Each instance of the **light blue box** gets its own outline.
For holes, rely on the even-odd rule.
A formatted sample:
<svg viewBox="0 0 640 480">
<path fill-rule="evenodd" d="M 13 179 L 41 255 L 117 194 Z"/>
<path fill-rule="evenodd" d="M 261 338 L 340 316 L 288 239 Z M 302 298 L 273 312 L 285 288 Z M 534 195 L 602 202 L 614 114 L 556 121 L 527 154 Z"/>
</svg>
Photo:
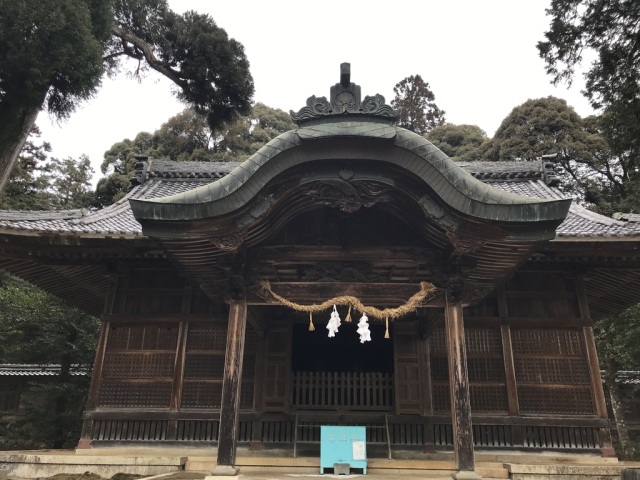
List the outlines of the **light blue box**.
<svg viewBox="0 0 640 480">
<path fill-rule="evenodd" d="M 358 468 L 363 470 L 363 474 L 366 474 L 367 465 L 366 446 L 366 427 L 362 426 L 321 426 L 321 450 L 320 454 L 321 458 L 320 473 L 323 474 L 325 468 L 329 468 L 333 469 L 335 464 L 349 464 L 351 468 Z"/>
</svg>

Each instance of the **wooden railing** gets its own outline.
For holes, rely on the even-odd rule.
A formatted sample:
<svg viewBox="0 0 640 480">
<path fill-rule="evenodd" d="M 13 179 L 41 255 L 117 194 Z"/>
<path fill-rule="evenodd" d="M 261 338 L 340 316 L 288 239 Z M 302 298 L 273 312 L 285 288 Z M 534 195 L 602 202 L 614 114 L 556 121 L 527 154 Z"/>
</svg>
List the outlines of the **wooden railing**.
<svg viewBox="0 0 640 480">
<path fill-rule="evenodd" d="M 352 372 L 293 372 L 292 405 L 298 409 L 330 409 L 334 410 L 347 409 L 385 411 L 390 411 L 393 406 L 393 375 L 389 373 L 367 372 L 362 373 Z"/>
</svg>

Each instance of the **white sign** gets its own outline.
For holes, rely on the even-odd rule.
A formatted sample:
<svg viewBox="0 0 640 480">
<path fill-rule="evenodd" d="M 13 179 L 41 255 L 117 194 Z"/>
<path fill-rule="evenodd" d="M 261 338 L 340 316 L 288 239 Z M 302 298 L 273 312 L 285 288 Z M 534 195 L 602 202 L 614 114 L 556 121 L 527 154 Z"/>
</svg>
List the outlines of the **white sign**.
<svg viewBox="0 0 640 480">
<path fill-rule="evenodd" d="M 363 461 L 366 460 L 366 455 L 365 442 L 363 441 L 352 441 L 353 460 L 359 460 Z"/>
</svg>

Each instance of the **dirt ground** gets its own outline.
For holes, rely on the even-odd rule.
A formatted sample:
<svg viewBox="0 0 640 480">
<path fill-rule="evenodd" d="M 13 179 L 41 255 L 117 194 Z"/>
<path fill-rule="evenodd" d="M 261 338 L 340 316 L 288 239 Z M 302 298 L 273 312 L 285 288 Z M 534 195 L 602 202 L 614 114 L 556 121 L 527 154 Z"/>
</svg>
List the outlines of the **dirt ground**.
<svg viewBox="0 0 640 480">
<path fill-rule="evenodd" d="M 83 474 L 59 474 L 49 477 L 42 477 L 37 480 L 108 480 L 96 474 L 87 472 Z M 118 473 L 113 475 L 110 480 L 136 480 L 145 476 L 140 475 L 126 474 L 122 473 Z"/>
</svg>

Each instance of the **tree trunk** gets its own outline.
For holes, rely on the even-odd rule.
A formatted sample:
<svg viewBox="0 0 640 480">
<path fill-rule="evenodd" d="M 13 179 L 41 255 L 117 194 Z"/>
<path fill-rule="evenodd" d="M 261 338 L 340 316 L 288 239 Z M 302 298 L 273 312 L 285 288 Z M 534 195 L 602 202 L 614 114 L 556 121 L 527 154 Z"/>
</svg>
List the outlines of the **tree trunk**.
<svg viewBox="0 0 640 480">
<path fill-rule="evenodd" d="M 610 399 L 613 413 L 616 424 L 617 433 L 623 459 L 630 459 L 634 453 L 634 449 L 629 437 L 622 400 L 616 379 L 616 368 L 612 361 L 608 361 L 605 365 L 605 369 L 604 373 L 605 383 L 609 391 Z"/>
<path fill-rule="evenodd" d="M 17 162 L 19 156 L 30 132 L 35 122 L 46 94 L 46 89 L 41 98 L 43 100 L 39 104 L 16 103 L 5 99 L 0 106 L 0 196 L 3 194 L 11 174 Z"/>
</svg>

